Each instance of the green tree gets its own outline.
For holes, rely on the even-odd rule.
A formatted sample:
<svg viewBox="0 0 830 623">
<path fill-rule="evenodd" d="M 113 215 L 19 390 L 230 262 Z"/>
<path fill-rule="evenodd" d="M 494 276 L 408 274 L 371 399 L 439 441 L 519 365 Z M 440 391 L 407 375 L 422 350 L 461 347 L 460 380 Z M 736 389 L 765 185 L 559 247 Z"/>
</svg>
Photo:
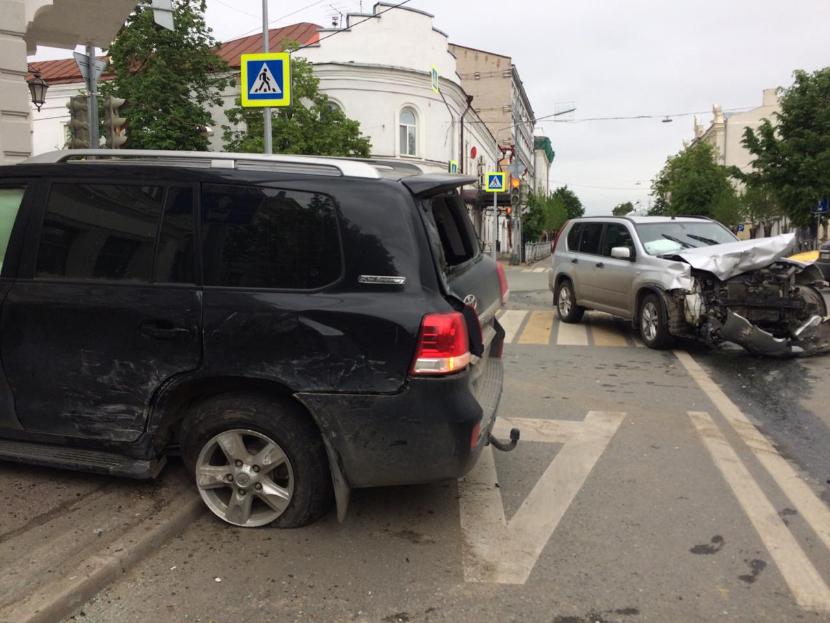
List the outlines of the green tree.
<svg viewBox="0 0 830 623">
<path fill-rule="evenodd" d="M 716 163 L 714 149 L 711 145 L 703 142 L 696 142 L 668 158 L 663 168 L 652 183 L 652 191 L 655 201 L 649 213 L 653 215 L 693 215 L 706 216 L 717 220 L 732 227 L 741 221 L 741 205 L 726 168 Z"/>
<path fill-rule="evenodd" d="M 578 218 L 584 215 L 584 207 L 576 194 L 565 185 L 556 189 L 551 195 L 555 198 L 557 197 L 561 199 L 565 207 L 568 219 Z"/>
<path fill-rule="evenodd" d="M 631 201 L 627 201 L 619 204 L 613 208 L 612 213 L 615 216 L 624 216 L 634 211 L 635 208 Z"/>
<path fill-rule="evenodd" d="M 774 222 L 785 214 L 775 192 L 761 182 L 758 178 L 752 177 L 740 198 L 743 212 L 753 227 L 753 238 L 758 231 L 759 237 L 768 235 Z"/>
<path fill-rule="evenodd" d="M 544 210 L 545 220 L 544 218 L 545 229 L 550 233 L 559 231 L 566 221 L 570 218 L 568 206 L 562 195 L 558 195 L 555 193 L 546 199 Z M 580 203 L 580 210 L 584 211 Z"/>
<path fill-rule="evenodd" d="M 272 110 L 272 134 L 273 152 L 278 153 L 365 157 L 370 156 L 371 144 L 369 138 L 361 135 L 359 123 L 347 117 L 339 107 L 331 103 L 327 95 L 319 92 L 319 81 L 314 75 L 312 65 L 304 59 L 292 57 L 291 62 L 292 84 L 292 106 Z M 237 97 L 236 106 L 225 112 L 231 125 L 223 125 L 223 138 L 225 149 L 229 151 L 262 153 L 264 146 L 263 134 L 264 124 L 262 109 L 242 108 Z"/>
<path fill-rule="evenodd" d="M 551 237 L 554 232 L 558 231 L 569 217 L 563 199 L 559 196 L 547 196 L 531 193 L 528 199 L 528 207 L 523 216 L 522 226 L 524 239 L 528 241 L 539 241 L 546 232 Z"/>
<path fill-rule="evenodd" d="M 752 162 L 754 170 L 744 178 L 748 185 L 760 186 L 772 192 L 794 223 L 803 226 L 812 220 L 811 213 L 820 199 L 830 196 L 830 66 L 811 73 L 800 70 L 794 72 L 794 84 L 784 92 L 780 100 L 781 112 L 775 114 L 777 120 L 764 119 L 756 132 L 749 128 L 744 132 L 743 144 L 755 158 Z"/>
<path fill-rule="evenodd" d="M 527 207 L 522 216 L 522 229 L 523 237 L 526 242 L 535 242 L 540 240 L 545 231 L 545 226 L 544 203 L 546 198 L 542 195 L 531 192 L 528 197 L 528 202 Z"/>
<path fill-rule="evenodd" d="M 215 124 L 207 108 L 222 105 L 221 92 L 228 84 L 226 63 L 215 54 L 216 43 L 204 19 L 206 0 L 177 0 L 173 3 L 175 31 L 169 31 L 155 24 L 149 0 L 142 0 L 119 32 L 108 51 L 113 79 L 102 85 L 102 93 L 127 99 L 123 111 L 127 120 L 127 147 L 140 149 L 189 150 L 206 150 L 209 143 L 204 129 Z"/>
</svg>

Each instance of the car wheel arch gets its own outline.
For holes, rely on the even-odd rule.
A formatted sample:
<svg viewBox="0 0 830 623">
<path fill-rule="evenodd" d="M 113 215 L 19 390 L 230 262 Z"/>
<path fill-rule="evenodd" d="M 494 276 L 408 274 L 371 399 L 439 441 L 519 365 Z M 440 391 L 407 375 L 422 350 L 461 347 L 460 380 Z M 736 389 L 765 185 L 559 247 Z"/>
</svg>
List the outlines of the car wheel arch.
<svg viewBox="0 0 830 623">
<path fill-rule="evenodd" d="M 342 461 L 339 453 L 312 410 L 305 402 L 297 398 L 296 393 L 283 384 L 272 380 L 253 377 L 225 376 L 204 376 L 183 381 L 165 389 L 157 398 L 148 430 L 153 437 L 153 444 L 159 454 L 174 440 L 187 416 L 195 406 L 205 401 L 231 394 L 258 395 L 277 401 L 300 417 L 308 418 L 313 424 L 325 447 L 328 464 L 326 468 L 330 472 L 334 489 L 338 519 L 342 522 L 345 517 L 350 497 L 351 487 L 342 468 Z"/>
<path fill-rule="evenodd" d="M 285 385 L 273 380 L 254 377 L 222 375 L 211 375 L 187 378 L 161 389 L 153 401 L 149 420 L 148 431 L 153 437 L 157 451 L 162 452 L 176 434 L 181 423 L 195 405 L 222 395 L 237 393 L 251 394 L 255 393 L 285 403 L 288 408 L 299 408 L 312 419 L 320 432 L 319 424 L 305 405 L 296 399 L 292 390 Z"/>
<path fill-rule="evenodd" d="M 568 281 L 571 283 L 571 287 L 573 291 L 575 301 L 578 301 L 577 290 L 574 281 L 571 276 L 566 273 L 560 273 L 556 278 L 554 292 L 554 304 L 558 304 L 558 297 L 559 289 L 561 285 L 564 281 Z"/>
</svg>

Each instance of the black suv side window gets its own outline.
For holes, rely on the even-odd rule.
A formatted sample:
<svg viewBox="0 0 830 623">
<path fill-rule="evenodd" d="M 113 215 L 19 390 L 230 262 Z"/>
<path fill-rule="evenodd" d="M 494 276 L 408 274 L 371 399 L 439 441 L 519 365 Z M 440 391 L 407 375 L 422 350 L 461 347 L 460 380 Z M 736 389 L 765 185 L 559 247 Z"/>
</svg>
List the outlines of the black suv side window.
<svg viewBox="0 0 830 623">
<path fill-rule="evenodd" d="M 51 186 L 37 254 L 35 278 L 45 278 L 123 280 L 149 282 L 151 278 L 156 233 L 164 199 L 164 187 L 118 184 L 76 183 L 56 183 Z"/>
<path fill-rule="evenodd" d="M 603 225 L 602 223 L 584 223 L 582 235 L 579 246 L 578 252 L 592 254 L 599 254 L 600 250 L 600 243 Z"/>
<path fill-rule="evenodd" d="M 614 223 L 609 223 L 606 229 L 606 233 L 603 246 L 602 255 L 610 257 L 612 248 L 617 247 L 626 247 L 630 249 L 632 259 L 634 255 L 634 247 L 631 235 L 629 231 L 625 225 Z"/>
<path fill-rule="evenodd" d="M 215 286 L 288 289 L 314 289 L 333 283 L 341 274 L 341 254 L 336 211 L 332 198 L 323 194 L 255 186 L 207 184 L 202 186 L 202 230 L 205 284 Z"/>
<path fill-rule="evenodd" d="M 579 246 L 579 241 L 583 226 L 581 223 L 575 223 L 571 228 L 568 234 L 567 239 L 567 243 L 569 251 L 577 251 Z"/>
</svg>

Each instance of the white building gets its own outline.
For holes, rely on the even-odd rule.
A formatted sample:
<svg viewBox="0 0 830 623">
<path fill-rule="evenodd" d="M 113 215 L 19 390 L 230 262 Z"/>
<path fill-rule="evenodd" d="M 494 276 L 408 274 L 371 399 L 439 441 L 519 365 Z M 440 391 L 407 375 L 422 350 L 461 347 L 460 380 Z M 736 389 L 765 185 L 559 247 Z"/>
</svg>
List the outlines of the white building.
<svg viewBox="0 0 830 623">
<path fill-rule="evenodd" d="M 302 23 L 270 31 L 269 43 L 272 50 L 280 50 L 285 42 L 295 42 L 304 47 L 296 53 L 312 62 L 322 91 L 351 118 L 360 122 L 361 132 L 371 140 L 373 156 L 415 162 L 429 170 L 447 171 L 450 161 L 457 161 L 460 172 L 475 175 L 497 168 L 503 156 L 496 139 L 468 100 L 445 34 L 434 26 L 432 15 L 419 10 L 378 2 L 370 14 L 347 14 L 340 29 L 324 29 L 312 24 Z M 66 139 L 66 125 L 70 118 L 65 103 L 84 88 L 74 60 L 33 63 L 29 68 L 39 70 L 51 85 L 46 104 L 40 113 L 34 113 L 34 154 L 62 147 Z M 261 34 L 222 43 L 218 53 L 238 72 L 240 54 L 261 51 Z M 212 149 L 222 150 L 222 125 L 229 124 L 223 110 L 234 106 L 240 91 L 235 87 L 225 91 L 223 105 L 211 111 L 215 124 L 211 142 Z M 492 244 L 491 216 L 473 213 L 485 244 Z M 508 250 L 508 234 L 503 222 L 500 230 L 501 250 Z M 433 91 L 431 76 L 433 66 L 438 70 L 440 92 Z"/>
</svg>

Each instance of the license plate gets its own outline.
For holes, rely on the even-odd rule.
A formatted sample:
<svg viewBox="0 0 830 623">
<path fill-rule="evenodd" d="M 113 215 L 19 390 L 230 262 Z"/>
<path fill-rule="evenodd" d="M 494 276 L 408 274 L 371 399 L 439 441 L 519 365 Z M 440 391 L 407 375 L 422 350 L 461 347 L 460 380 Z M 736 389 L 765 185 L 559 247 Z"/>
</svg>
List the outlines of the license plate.
<svg viewBox="0 0 830 623">
<path fill-rule="evenodd" d="M 830 260 L 830 252 L 821 252 L 819 256 L 821 260 Z"/>
</svg>

